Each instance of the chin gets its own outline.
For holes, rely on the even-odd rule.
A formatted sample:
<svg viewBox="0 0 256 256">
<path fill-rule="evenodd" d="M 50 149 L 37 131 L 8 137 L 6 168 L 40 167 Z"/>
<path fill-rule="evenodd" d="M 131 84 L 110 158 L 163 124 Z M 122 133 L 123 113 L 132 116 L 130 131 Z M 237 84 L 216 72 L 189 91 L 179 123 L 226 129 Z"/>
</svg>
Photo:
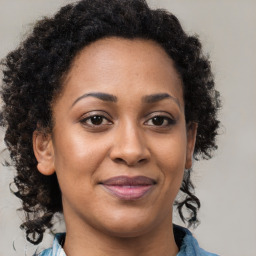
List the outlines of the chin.
<svg viewBox="0 0 256 256">
<path fill-rule="evenodd" d="M 144 215 L 140 217 L 139 214 L 137 214 L 133 213 L 131 216 L 131 213 L 127 213 L 123 216 L 115 216 L 115 218 L 109 219 L 110 220 L 106 223 L 102 224 L 104 225 L 105 233 L 114 237 L 118 237 L 129 238 L 137 237 L 147 233 L 149 231 L 155 226 L 157 221 L 152 220 L 152 216 L 148 217 Z"/>
<path fill-rule="evenodd" d="M 125 225 L 119 225 L 121 226 L 116 226 L 109 228 L 106 230 L 105 231 L 106 234 L 112 237 L 123 238 L 133 238 L 137 237 L 142 236 L 147 233 L 150 229 L 148 226 L 133 226 L 133 227 Z"/>
</svg>

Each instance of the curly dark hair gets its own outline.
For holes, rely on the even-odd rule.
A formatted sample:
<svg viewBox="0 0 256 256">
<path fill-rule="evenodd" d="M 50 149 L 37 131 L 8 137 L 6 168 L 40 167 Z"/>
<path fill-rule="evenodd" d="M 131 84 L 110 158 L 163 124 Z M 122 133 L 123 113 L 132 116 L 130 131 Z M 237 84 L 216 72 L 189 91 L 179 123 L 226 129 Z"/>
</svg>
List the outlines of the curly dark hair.
<svg viewBox="0 0 256 256">
<path fill-rule="evenodd" d="M 62 89 L 63 78 L 69 69 L 75 56 L 86 46 L 99 39 L 115 36 L 130 39 L 139 38 L 149 40 L 153 40 L 163 47 L 174 63 L 183 83 L 186 122 L 198 122 L 198 129 L 194 154 L 194 158 L 211 158 L 213 150 L 217 148 L 215 139 L 219 125 L 217 118 L 217 112 L 219 105 L 219 94 L 214 88 L 214 81 L 208 57 L 204 56 L 197 36 L 189 36 L 183 30 L 177 18 L 172 14 L 164 10 L 151 10 L 145 0 L 82 0 L 76 3 L 65 5 L 53 18 L 44 18 L 36 23 L 32 32 L 27 38 L 17 49 L 9 53 L 6 58 L 2 60 L 3 84 L 1 95 L 3 102 L 1 125 L 6 128 L 5 141 L 12 160 L 11 164 L 15 166 L 17 174 L 14 180 L 18 190 L 15 194 L 23 201 L 23 209 L 26 213 L 26 221 L 20 226 L 26 230 L 27 240 L 34 244 L 40 243 L 46 229 L 53 227 L 52 218 L 55 213 L 62 212 L 61 194 L 56 175 L 44 176 L 37 169 L 37 162 L 33 152 L 32 139 L 32 134 L 38 127 L 49 132 L 53 128 L 52 115 L 52 104 Z M 197 212 L 200 207 L 200 201 L 194 194 L 194 188 L 190 178 L 190 170 L 186 170 L 181 188 L 184 195 L 183 199 L 175 203 L 182 220 L 190 225 L 197 222 Z M 184 217 L 183 212 L 184 205 L 189 211 L 189 217 Z"/>
</svg>

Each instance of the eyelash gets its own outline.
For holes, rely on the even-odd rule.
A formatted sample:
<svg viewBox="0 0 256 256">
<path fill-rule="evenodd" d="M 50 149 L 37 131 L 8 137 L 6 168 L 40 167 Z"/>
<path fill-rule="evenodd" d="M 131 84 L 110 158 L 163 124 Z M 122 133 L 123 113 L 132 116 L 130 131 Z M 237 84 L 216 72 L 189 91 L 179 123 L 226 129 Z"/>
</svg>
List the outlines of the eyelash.
<svg viewBox="0 0 256 256">
<path fill-rule="evenodd" d="M 162 127 L 168 127 L 175 124 L 175 120 L 169 117 L 162 115 L 156 115 L 147 120 L 144 124 L 149 125 L 147 126 Z M 149 124 L 150 120 L 153 123 L 154 121 L 155 118 L 155 121 L 160 121 L 160 124 L 158 125 L 156 124 Z M 157 118 L 159 119 L 161 120 L 157 120 Z M 162 120 L 162 124 L 161 122 Z"/>
<path fill-rule="evenodd" d="M 80 122 L 85 125 L 92 127 L 96 127 L 96 128 L 101 126 L 104 125 L 104 126 L 106 125 L 110 125 L 113 123 L 110 120 L 103 115 L 98 114 L 95 114 L 91 115 L 87 117 L 82 119 Z M 94 118 L 101 118 L 99 119 L 108 123 L 106 123 L 102 124 L 102 122 L 99 124 L 93 124 L 92 119 Z M 88 121 L 90 121 L 90 124 L 88 124 Z M 97 121 L 96 119 L 95 121 Z"/>
<path fill-rule="evenodd" d="M 114 123 L 107 118 L 107 117 L 101 114 L 91 114 L 91 115 L 84 118 L 80 120 L 80 124 L 81 123 L 86 126 L 94 128 L 101 128 L 104 126 L 110 125 Z M 148 119 L 143 124 L 157 128 L 167 128 L 175 124 L 176 122 L 174 119 L 165 115 L 161 115 L 159 114 L 157 115 L 153 115 Z M 95 121 L 99 121 L 100 123 L 98 124 L 92 123 Z M 160 121 L 159 125 L 153 123 L 155 122 L 153 121 L 158 122 Z M 93 122 L 93 118 L 95 119 Z"/>
</svg>

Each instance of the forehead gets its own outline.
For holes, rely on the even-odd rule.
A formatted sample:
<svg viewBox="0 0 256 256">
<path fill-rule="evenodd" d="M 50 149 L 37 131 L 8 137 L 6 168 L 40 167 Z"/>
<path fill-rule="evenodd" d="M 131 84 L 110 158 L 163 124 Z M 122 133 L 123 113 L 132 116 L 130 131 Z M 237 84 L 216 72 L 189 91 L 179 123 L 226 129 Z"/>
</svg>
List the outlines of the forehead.
<svg viewBox="0 0 256 256">
<path fill-rule="evenodd" d="M 136 93 L 142 90 L 146 94 L 156 93 L 168 91 L 172 94 L 182 95 L 182 83 L 178 73 L 174 66 L 174 62 L 160 45 L 152 40 L 136 39 L 127 39 L 115 37 L 101 39 L 92 43 L 80 51 L 74 59 L 70 69 L 67 73 L 63 84 L 65 92 L 67 89 L 70 96 L 79 91 L 86 93 L 86 91 L 108 91 L 114 89 L 116 93 L 120 90 L 127 90 L 127 96 L 132 95 L 132 91 Z"/>
</svg>

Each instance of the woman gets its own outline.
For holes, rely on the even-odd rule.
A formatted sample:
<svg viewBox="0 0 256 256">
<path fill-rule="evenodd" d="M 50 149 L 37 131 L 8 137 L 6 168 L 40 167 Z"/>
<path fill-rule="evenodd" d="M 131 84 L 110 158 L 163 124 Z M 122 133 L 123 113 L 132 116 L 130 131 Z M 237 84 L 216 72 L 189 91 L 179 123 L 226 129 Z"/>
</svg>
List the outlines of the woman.
<svg viewBox="0 0 256 256">
<path fill-rule="evenodd" d="M 17 196 L 22 199 L 27 218 L 22 226 L 26 232 L 28 241 L 37 244 L 41 242 L 46 229 L 52 227 L 52 216 L 58 212 L 63 212 L 66 226 L 66 234 L 57 234 L 52 247 L 39 255 L 117 255 L 213 255 L 200 248 L 196 240 L 188 230 L 172 224 L 173 203 L 177 206 L 181 219 L 189 225 L 198 224 L 197 213 L 201 203 L 194 194 L 190 176 L 193 158 L 210 158 L 212 150 L 216 149 L 215 139 L 219 122 L 216 117 L 218 101 L 209 62 L 202 54 L 199 39 L 184 32 L 175 16 L 163 10 L 151 10 L 143 0 L 84 0 L 74 4 L 65 6 L 52 18 L 45 18 L 37 23 L 32 33 L 17 50 L 10 53 L 3 62 L 4 70 L 2 97 L 4 103 L 2 125 L 6 127 L 5 140 L 17 171 L 15 182 L 18 189 Z M 184 194 L 184 200 L 174 201 L 180 189 Z M 184 218 L 184 206 L 189 211 Z"/>
</svg>

